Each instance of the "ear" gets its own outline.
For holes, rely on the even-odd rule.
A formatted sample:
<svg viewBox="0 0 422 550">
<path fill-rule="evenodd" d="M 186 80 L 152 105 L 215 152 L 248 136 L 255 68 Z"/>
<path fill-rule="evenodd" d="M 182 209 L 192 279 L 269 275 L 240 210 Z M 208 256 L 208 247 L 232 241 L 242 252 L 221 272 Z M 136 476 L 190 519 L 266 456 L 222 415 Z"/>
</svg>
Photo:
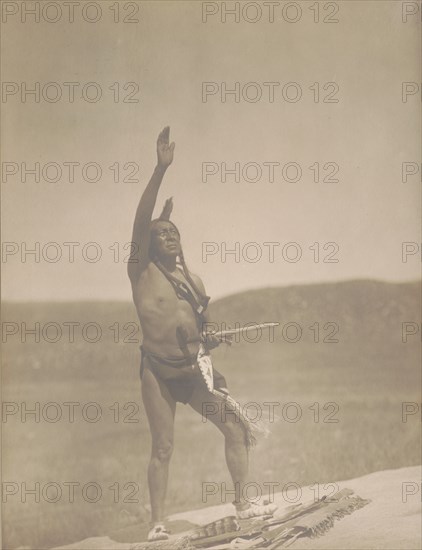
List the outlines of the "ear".
<svg viewBox="0 0 422 550">
<path fill-rule="evenodd" d="M 165 203 L 161 214 L 158 219 L 165 221 L 169 221 L 170 220 L 170 216 L 172 212 L 173 208 L 173 198 L 171 197 L 167 199 Z"/>
</svg>

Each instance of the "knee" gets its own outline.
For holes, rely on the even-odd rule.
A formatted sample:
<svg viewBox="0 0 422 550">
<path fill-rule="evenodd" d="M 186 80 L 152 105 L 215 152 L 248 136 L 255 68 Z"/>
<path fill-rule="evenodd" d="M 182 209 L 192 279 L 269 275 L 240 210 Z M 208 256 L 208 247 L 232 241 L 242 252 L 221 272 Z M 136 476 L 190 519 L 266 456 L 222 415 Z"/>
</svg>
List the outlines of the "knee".
<svg viewBox="0 0 422 550">
<path fill-rule="evenodd" d="M 230 422 L 226 422 L 222 430 L 225 438 L 227 442 L 232 443 L 244 443 L 245 439 L 245 435 L 244 430 L 240 421 L 232 421 Z"/>
<path fill-rule="evenodd" d="M 161 441 L 153 445 L 152 454 L 152 458 L 157 460 L 160 462 L 168 462 L 172 456 L 173 450 L 173 445 L 172 441 Z"/>
</svg>

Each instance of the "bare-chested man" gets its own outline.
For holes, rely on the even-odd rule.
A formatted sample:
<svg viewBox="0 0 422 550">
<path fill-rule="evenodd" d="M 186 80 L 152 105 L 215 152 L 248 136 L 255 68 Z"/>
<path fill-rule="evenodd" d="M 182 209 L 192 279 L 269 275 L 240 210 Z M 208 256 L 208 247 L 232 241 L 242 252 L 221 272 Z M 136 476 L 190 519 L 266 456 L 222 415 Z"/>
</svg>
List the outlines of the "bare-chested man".
<svg viewBox="0 0 422 550">
<path fill-rule="evenodd" d="M 248 503 L 242 497 L 242 489 L 246 480 L 248 465 L 248 447 L 245 435 L 245 425 L 233 414 L 221 415 L 221 400 L 209 390 L 199 369 L 197 360 L 201 339 L 207 350 L 220 343 L 214 336 L 203 336 L 203 325 L 207 320 L 206 309 L 208 302 L 203 283 L 199 277 L 189 272 L 184 261 L 179 231 L 169 219 L 172 207 L 171 200 L 167 202 L 160 218 L 151 221 L 159 189 L 166 171 L 173 160 L 175 143 L 169 144 L 169 127 L 165 127 L 159 136 L 157 143 L 157 165 L 140 201 L 135 217 L 132 240 L 134 252 L 128 266 L 128 274 L 132 285 L 133 297 L 142 328 L 143 335 L 141 373 L 143 402 L 147 413 L 152 439 L 152 449 L 148 472 L 148 478 L 152 516 L 152 522 L 148 540 L 164 540 L 168 538 L 168 533 L 163 522 L 169 463 L 173 447 L 173 433 L 176 402 L 188 403 L 198 414 L 203 414 L 203 404 L 216 403 L 215 414 L 206 413 L 208 417 L 224 435 L 226 462 L 238 495 L 234 503 L 239 517 L 249 517 L 272 513 L 276 507 Z M 214 369 L 214 386 L 223 395 L 228 393 L 224 378 Z"/>
</svg>

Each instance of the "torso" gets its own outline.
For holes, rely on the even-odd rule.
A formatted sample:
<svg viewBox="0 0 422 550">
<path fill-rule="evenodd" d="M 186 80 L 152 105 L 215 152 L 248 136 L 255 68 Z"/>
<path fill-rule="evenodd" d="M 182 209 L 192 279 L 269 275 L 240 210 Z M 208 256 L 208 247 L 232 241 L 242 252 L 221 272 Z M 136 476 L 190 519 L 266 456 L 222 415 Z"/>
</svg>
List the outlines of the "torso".
<svg viewBox="0 0 422 550">
<path fill-rule="evenodd" d="M 177 328 L 181 326 L 188 339 L 199 337 L 199 330 L 196 316 L 191 306 L 186 300 L 178 298 L 171 284 L 154 263 L 150 262 L 148 266 L 142 273 L 137 281 L 132 284 L 133 298 L 141 325 L 143 334 L 143 348 L 152 353 L 167 357 L 182 357 L 187 353 L 196 354 L 199 347 L 199 342 L 189 343 L 183 350 L 177 335 Z M 188 284 L 181 270 L 171 273 L 187 285 Z"/>
</svg>

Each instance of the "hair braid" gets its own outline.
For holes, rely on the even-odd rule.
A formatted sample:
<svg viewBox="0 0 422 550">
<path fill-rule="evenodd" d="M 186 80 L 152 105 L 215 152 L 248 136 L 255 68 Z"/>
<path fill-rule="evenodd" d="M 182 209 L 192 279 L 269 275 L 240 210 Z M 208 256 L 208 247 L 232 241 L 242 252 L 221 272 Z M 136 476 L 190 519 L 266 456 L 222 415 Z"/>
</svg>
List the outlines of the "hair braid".
<svg viewBox="0 0 422 550">
<path fill-rule="evenodd" d="M 179 255 L 180 262 L 182 266 L 183 272 L 187 280 L 197 295 L 202 306 L 206 308 L 210 299 L 210 297 L 202 293 L 193 280 L 187 267 L 184 257 L 182 248 Z"/>
</svg>

